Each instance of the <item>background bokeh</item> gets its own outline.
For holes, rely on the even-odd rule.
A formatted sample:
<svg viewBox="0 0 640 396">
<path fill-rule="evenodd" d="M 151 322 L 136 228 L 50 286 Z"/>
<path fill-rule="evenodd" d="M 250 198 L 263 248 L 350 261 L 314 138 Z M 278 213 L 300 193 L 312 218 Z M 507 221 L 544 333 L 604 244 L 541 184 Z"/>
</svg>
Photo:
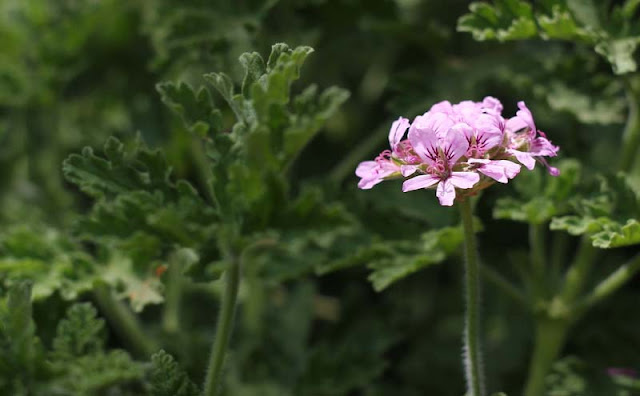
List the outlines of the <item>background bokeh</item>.
<svg viewBox="0 0 640 396">
<path fill-rule="evenodd" d="M 73 224 L 89 210 L 91 200 L 63 178 L 61 161 L 86 146 L 101 147 L 110 135 L 129 143 L 139 135 L 149 147 L 163 149 L 176 177 L 198 182 L 197 165 L 191 151 L 191 138 L 180 121 L 162 102 L 155 84 L 164 81 L 181 81 L 204 86 L 203 73 L 223 71 L 239 83 L 243 73 L 237 58 L 244 52 L 256 51 L 267 57 L 272 44 L 308 45 L 314 48 L 293 91 L 314 82 L 323 88 L 335 85 L 349 90 L 352 95 L 301 154 L 292 170 L 294 191 L 310 185 L 320 188 L 326 199 L 342 204 L 372 239 L 419 243 L 422 232 L 456 224 L 456 212 L 438 205 L 432 192 L 401 193 L 399 182 L 386 183 L 366 192 L 356 189 L 355 165 L 384 150 L 389 126 L 399 115 L 412 119 L 438 101 L 480 100 L 489 94 L 503 100 L 506 115 L 515 114 L 517 100 L 525 100 L 540 127 L 561 149 L 560 158 L 578 158 L 587 174 L 590 169 L 613 170 L 626 110 L 621 82 L 613 77 L 610 65 L 591 50 L 568 42 L 532 40 L 503 43 L 474 41 L 469 34 L 456 32 L 457 19 L 468 11 L 468 1 L 392 0 L 158 0 L 148 1 L 102 0 L 0 0 L 0 236 L 5 246 L 17 233 L 33 231 L 43 235 L 72 235 Z M 304 270 L 264 288 L 259 313 L 249 307 L 251 290 L 242 293 L 226 395 L 400 395 L 461 395 L 464 390 L 461 363 L 462 297 L 460 256 L 455 252 L 448 258 L 400 280 L 378 294 L 367 279 L 370 269 L 359 263 L 321 275 Z M 595 368 L 638 365 L 639 348 L 636 282 L 620 294 L 616 301 L 582 319 L 564 354 L 576 355 Z M 487 367 L 491 386 L 517 395 L 525 376 L 532 342 L 531 317 L 487 284 L 484 299 Z M 149 305 L 140 314 L 145 326 L 198 382 L 202 378 L 216 313 L 216 296 L 195 285 L 184 300 L 180 335 L 164 336 L 159 323 L 160 305 Z M 495 198 L 513 193 L 510 185 L 488 189 L 478 204 L 478 217 L 484 225 L 479 244 L 483 259 L 511 277 L 527 252 L 527 225 L 490 218 Z M 70 303 L 57 292 L 35 302 L 34 317 L 43 344 L 50 342 L 57 322 Z M 123 348 L 121 340 L 110 331 L 109 348 Z M 307 256 L 308 260 L 326 261 L 326 257 Z M 566 236 L 570 251 L 577 241 Z M 92 300 L 89 292 L 75 299 Z M 610 271 L 607 261 L 598 271 Z"/>
</svg>

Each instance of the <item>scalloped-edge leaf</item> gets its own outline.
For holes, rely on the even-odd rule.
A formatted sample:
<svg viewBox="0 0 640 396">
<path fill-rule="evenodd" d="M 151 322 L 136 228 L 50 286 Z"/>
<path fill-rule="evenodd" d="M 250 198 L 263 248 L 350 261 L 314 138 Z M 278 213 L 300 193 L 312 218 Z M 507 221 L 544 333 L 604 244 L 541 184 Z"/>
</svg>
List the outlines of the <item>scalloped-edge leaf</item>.
<svg viewBox="0 0 640 396">
<path fill-rule="evenodd" d="M 637 64 L 634 58 L 634 54 L 640 42 L 640 36 L 633 36 L 631 37 L 626 37 L 601 41 L 600 43 L 595 46 L 595 51 L 606 58 L 611 63 L 614 73 L 619 75 L 634 72 L 637 70 Z"/>
<path fill-rule="evenodd" d="M 626 224 L 622 225 L 615 223 L 608 223 L 603 226 L 604 230 L 591 236 L 592 242 L 595 247 L 604 248 L 609 248 L 622 247 L 636 244 L 640 244 L 640 222 L 635 219 L 629 219 Z"/>
<path fill-rule="evenodd" d="M 533 16 L 532 7 L 528 2 L 520 0 L 507 0 L 498 2 L 493 6 L 483 2 L 477 2 L 471 3 L 469 7 L 470 13 L 464 15 L 459 18 L 457 26 L 458 31 L 471 33 L 477 41 L 494 40 L 505 41 L 531 38 L 537 35 L 537 28 Z"/>
<path fill-rule="evenodd" d="M 152 364 L 150 377 L 151 387 L 151 396 L 200 396 L 201 394 L 197 386 L 191 381 L 187 375 L 179 366 L 172 356 L 162 349 L 151 357 Z"/>
<path fill-rule="evenodd" d="M 372 283 L 375 290 L 379 292 L 407 276 L 431 265 L 442 262 L 445 258 L 454 253 L 463 241 L 463 233 L 461 227 L 446 227 L 441 229 L 430 231 L 422 235 L 420 242 L 403 242 L 394 247 L 393 255 L 372 260 L 367 266 L 374 271 L 367 277 Z"/>
</svg>

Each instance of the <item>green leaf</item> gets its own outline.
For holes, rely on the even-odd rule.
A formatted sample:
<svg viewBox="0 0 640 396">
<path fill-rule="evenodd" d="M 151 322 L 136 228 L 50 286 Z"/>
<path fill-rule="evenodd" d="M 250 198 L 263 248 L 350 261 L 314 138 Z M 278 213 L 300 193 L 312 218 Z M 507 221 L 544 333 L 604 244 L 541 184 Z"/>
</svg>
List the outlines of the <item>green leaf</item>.
<svg viewBox="0 0 640 396">
<path fill-rule="evenodd" d="M 461 227 L 448 227 L 428 232 L 422 235 L 420 241 L 404 241 L 391 244 L 386 256 L 381 254 L 367 264 L 372 271 L 368 278 L 372 283 L 375 290 L 379 292 L 401 279 L 426 267 L 441 262 L 456 251 L 463 241 L 463 235 Z"/>
<path fill-rule="evenodd" d="M 634 54 L 640 42 L 640 36 L 633 36 L 607 40 L 602 41 L 595 46 L 595 51 L 606 58 L 611 64 L 615 74 L 624 74 L 637 71 L 637 65 L 634 59 Z"/>
<path fill-rule="evenodd" d="M 353 328 L 343 332 L 343 336 L 334 342 L 323 342 L 313 348 L 308 365 L 294 394 L 303 396 L 326 395 L 348 395 L 349 392 L 372 383 L 383 371 L 388 366 L 383 354 L 392 346 L 396 339 L 386 328 L 382 323 L 371 322 L 373 323 L 356 323 Z"/>
<path fill-rule="evenodd" d="M 493 6 L 483 2 L 475 2 L 470 4 L 469 8 L 471 12 L 459 18 L 457 28 L 458 31 L 472 33 L 474 39 L 481 41 L 494 39 L 501 41 L 524 39 L 533 37 L 537 34 L 537 30 L 531 6 L 528 2 L 521 0 L 497 0 Z"/>
<path fill-rule="evenodd" d="M 126 352 L 121 350 L 114 350 L 109 352 L 82 356 L 69 362 L 63 369 L 63 374 L 53 380 L 46 386 L 52 389 L 59 389 L 69 395 L 90 396 L 103 393 L 108 394 L 109 390 L 117 394 L 121 394 L 120 386 L 142 381 L 144 374 L 144 364 L 134 362 Z"/>
<path fill-rule="evenodd" d="M 97 311 L 90 303 L 78 303 L 71 306 L 67 312 L 67 317 L 59 322 L 57 328 L 56 336 L 53 341 L 53 351 L 55 358 L 60 360 L 69 359 L 86 355 L 96 354 L 104 349 L 104 340 L 105 324 L 103 320 L 97 318 Z"/>
<path fill-rule="evenodd" d="M 602 226 L 603 230 L 592 235 L 593 245 L 600 248 L 611 248 L 627 246 L 636 244 L 640 244 L 640 222 L 636 219 L 629 219 L 625 224 L 615 223 L 607 223 Z"/>
<path fill-rule="evenodd" d="M 204 76 L 205 80 L 214 86 L 219 93 L 225 100 L 233 111 L 238 120 L 250 126 L 255 120 L 255 116 L 249 104 L 244 99 L 242 95 L 235 93 L 234 84 L 230 77 L 223 73 L 210 73 L 205 75 Z"/>
<path fill-rule="evenodd" d="M 137 270 L 132 259 L 114 250 L 105 266 L 101 268 L 100 277 L 103 281 L 110 285 L 117 291 L 116 296 L 121 299 L 128 299 L 133 310 L 140 313 L 148 304 L 159 304 L 163 302 L 164 298 L 162 294 L 163 287 L 161 282 L 154 269 L 159 267 L 160 263 L 156 262 L 146 263 L 146 271 L 142 270 Z"/>
<path fill-rule="evenodd" d="M 14 394 L 16 387 L 30 383 L 42 372 L 44 363 L 42 347 L 35 333 L 35 326 L 32 319 L 31 282 L 19 282 L 9 287 L 6 304 L 0 304 L 0 391 L 5 394 Z"/>
<path fill-rule="evenodd" d="M 565 111 L 574 115 L 579 122 L 587 124 L 606 124 L 622 123 L 625 119 L 626 101 L 619 96 L 608 97 L 604 95 L 593 96 L 589 93 L 581 92 L 569 86 L 563 82 L 558 81 L 548 85 L 547 96 L 547 101 L 550 107 L 556 111 Z M 611 85 L 602 88 L 610 92 L 615 87 Z"/>
<path fill-rule="evenodd" d="M 540 35 L 545 38 L 591 42 L 595 39 L 595 36 L 589 28 L 582 28 L 576 20 L 570 10 L 556 3 L 552 8 L 552 15 L 542 15 L 537 18 L 541 30 Z"/>
<path fill-rule="evenodd" d="M 186 129 L 202 137 L 206 136 L 209 133 L 215 134 L 220 132 L 222 128 L 222 117 L 221 112 L 213 107 L 211 97 L 209 92 L 204 86 L 196 91 L 189 85 L 183 82 L 179 83 L 164 82 L 156 85 L 156 89 L 160 92 L 163 102 L 182 119 Z"/>
<path fill-rule="evenodd" d="M 179 368 L 178 364 L 171 355 L 162 350 L 151 356 L 152 369 L 150 374 L 151 390 L 151 396 L 200 396 L 201 394 L 198 388 L 188 377 L 186 373 Z"/>
<path fill-rule="evenodd" d="M 184 180 L 174 184 L 170 179 L 171 171 L 161 151 L 148 149 L 139 138 L 129 151 L 125 149 L 125 145 L 116 138 L 112 137 L 107 140 L 103 148 L 103 156 L 97 156 L 89 146 L 84 148 L 81 155 L 75 154 L 70 155 L 63 163 L 63 173 L 68 180 L 78 186 L 82 191 L 95 198 L 111 198 L 120 193 L 137 190 L 160 191 L 169 196 L 176 197 L 181 192 L 189 191 L 197 197 L 195 190 Z"/>
<path fill-rule="evenodd" d="M 245 76 L 242 85 L 242 93 L 246 99 L 250 99 L 250 89 L 253 83 L 259 80 L 260 77 L 265 74 L 266 68 L 263 60 L 259 53 L 255 52 L 251 53 L 245 53 L 240 56 L 239 60 L 245 71 Z"/>
<path fill-rule="evenodd" d="M 564 230 L 573 235 L 589 235 L 595 247 L 606 248 L 622 247 L 640 243 L 640 225 L 638 217 L 640 213 L 640 199 L 631 187 L 623 174 L 602 177 L 598 191 L 586 197 L 577 198 L 574 203 L 576 215 L 558 217 L 553 219 L 550 226 L 554 230 Z"/>
<path fill-rule="evenodd" d="M 548 176 L 544 170 L 538 169 L 531 172 L 522 172 L 513 183 L 519 193 L 520 198 L 505 197 L 498 200 L 493 211 L 493 217 L 500 219 L 507 219 L 534 224 L 542 224 L 548 221 L 553 217 L 568 211 L 569 207 L 567 202 L 574 192 L 580 180 L 580 164 L 574 160 L 563 160 L 557 164 L 561 174 L 557 177 Z"/>
<path fill-rule="evenodd" d="M 94 278 L 94 265 L 92 260 L 87 254 L 83 253 L 76 243 L 53 228 L 42 226 L 30 226 L 21 225 L 7 228 L 0 235 L 0 282 L 9 285 L 27 279 L 33 281 L 32 296 L 33 300 L 42 300 L 57 292 L 65 299 L 70 300 L 75 299 L 81 293 L 91 289 Z"/>
</svg>

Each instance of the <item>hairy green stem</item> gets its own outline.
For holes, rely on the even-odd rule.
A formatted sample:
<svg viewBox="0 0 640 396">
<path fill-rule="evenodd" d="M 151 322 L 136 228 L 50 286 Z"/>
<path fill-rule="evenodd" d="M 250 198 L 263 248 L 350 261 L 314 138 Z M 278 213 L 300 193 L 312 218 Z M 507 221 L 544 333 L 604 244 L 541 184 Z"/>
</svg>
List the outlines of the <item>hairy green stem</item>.
<svg viewBox="0 0 640 396">
<path fill-rule="evenodd" d="M 235 255 L 231 257 L 230 267 L 225 271 L 225 287 L 221 302 L 218 319 L 216 333 L 210 356 L 208 369 L 207 370 L 204 389 L 204 396 L 216 396 L 221 387 L 222 371 L 229 341 L 233 328 L 237 297 L 240 283 L 241 271 L 241 267 L 240 258 Z"/>
<path fill-rule="evenodd" d="M 469 199 L 459 202 L 460 210 L 464 232 L 465 266 L 465 290 L 466 313 L 464 335 L 464 362 L 467 387 L 467 396 L 485 396 L 484 382 L 484 371 L 481 347 L 480 326 L 480 286 L 479 267 L 473 222 L 472 208 Z"/>
<path fill-rule="evenodd" d="M 635 256 L 628 262 L 620 267 L 597 285 L 592 292 L 579 302 L 578 307 L 578 312 L 581 313 L 605 298 L 615 292 L 640 271 L 640 254 Z"/>
<path fill-rule="evenodd" d="M 101 311 L 106 317 L 110 326 L 114 329 L 115 333 L 122 339 L 124 344 L 129 348 L 136 357 L 143 358 L 148 358 L 158 349 L 154 341 L 146 334 L 139 321 L 132 311 L 121 301 L 114 297 L 109 286 L 105 284 L 98 284 L 94 289 L 94 293 L 95 299 Z"/>
<path fill-rule="evenodd" d="M 182 290 L 183 282 L 181 261 L 175 257 L 170 261 L 167 271 L 167 279 L 165 291 L 165 302 L 162 320 L 163 320 L 163 329 L 168 333 L 176 333 L 179 331 L 180 323 L 180 309 L 182 298 Z"/>
<path fill-rule="evenodd" d="M 568 320 L 558 320 L 545 317 L 536 319 L 534 351 L 529 367 L 529 372 L 527 382 L 525 387 L 524 396 L 545 396 L 545 379 L 557 357 L 560 353 L 566 338 L 567 333 L 570 323 Z"/>
<path fill-rule="evenodd" d="M 627 121 L 622 139 L 622 154 L 619 169 L 624 172 L 630 171 L 634 163 L 640 142 L 640 94 L 639 90 L 634 87 L 633 81 L 628 80 L 627 83 L 627 98 L 629 106 L 629 111 Z"/>
</svg>

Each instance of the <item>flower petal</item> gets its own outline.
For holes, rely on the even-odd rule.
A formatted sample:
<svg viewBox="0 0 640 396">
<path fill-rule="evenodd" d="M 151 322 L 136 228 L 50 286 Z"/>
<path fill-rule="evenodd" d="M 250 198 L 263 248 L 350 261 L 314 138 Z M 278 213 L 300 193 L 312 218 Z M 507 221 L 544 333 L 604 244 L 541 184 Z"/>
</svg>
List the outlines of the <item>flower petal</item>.
<svg viewBox="0 0 640 396">
<path fill-rule="evenodd" d="M 521 109 L 516 112 L 516 116 L 512 118 L 507 121 L 507 127 L 511 132 L 515 132 L 528 127 L 529 131 L 533 138 L 537 131 L 536 128 L 531 111 L 527 107 L 523 101 L 519 101 L 518 104 L 519 109 Z"/>
<path fill-rule="evenodd" d="M 389 142 L 392 149 L 395 149 L 398 144 L 402 139 L 406 131 L 409 126 L 409 122 L 407 118 L 400 117 L 395 121 L 393 122 L 389 132 Z"/>
<path fill-rule="evenodd" d="M 548 156 L 553 157 L 557 155 L 557 151 L 559 150 L 559 146 L 554 146 L 549 140 L 544 137 L 537 137 L 532 141 L 531 146 L 529 151 L 531 155 L 536 156 Z"/>
<path fill-rule="evenodd" d="M 402 190 L 403 192 L 407 192 L 425 188 L 427 188 L 439 182 L 440 178 L 430 175 L 420 175 L 407 180 L 403 183 Z"/>
<path fill-rule="evenodd" d="M 417 165 L 401 165 L 401 168 L 400 166 L 402 176 L 407 177 L 411 175 L 416 172 L 419 166 Z"/>
<path fill-rule="evenodd" d="M 379 177 L 374 177 L 376 178 L 362 178 L 358 183 L 358 188 L 363 189 L 363 190 L 370 189 L 376 185 L 383 181 L 383 179 Z"/>
<path fill-rule="evenodd" d="M 429 165 L 434 165 L 438 155 L 438 138 L 434 130 L 423 125 L 418 122 L 414 121 L 409 130 L 408 139 L 416 153 L 423 161 Z"/>
<path fill-rule="evenodd" d="M 450 177 L 448 180 L 456 187 L 464 189 L 472 188 L 475 184 L 479 181 L 480 177 L 477 173 L 473 172 L 452 172 Z"/>
<path fill-rule="evenodd" d="M 446 135 L 442 140 L 442 149 L 449 164 L 451 166 L 456 163 L 456 161 L 466 153 L 469 147 L 469 142 L 463 133 L 459 133 L 462 127 L 459 127 L 459 129 L 451 129 L 451 132 Z"/>
<path fill-rule="evenodd" d="M 489 96 L 488 96 L 484 98 L 482 102 L 482 106 L 483 110 L 490 110 L 498 115 L 502 113 L 503 107 L 502 103 L 496 98 Z"/>
<path fill-rule="evenodd" d="M 362 161 L 357 167 L 355 172 L 356 176 L 361 177 L 368 177 L 375 173 L 375 169 L 378 167 L 378 163 L 375 161 Z"/>
<path fill-rule="evenodd" d="M 438 197 L 439 201 L 442 206 L 452 206 L 456 195 L 454 186 L 451 181 L 451 179 L 447 179 L 439 182 L 436 191 L 436 196 Z"/>
<path fill-rule="evenodd" d="M 515 156 L 517 160 L 527 167 L 530 170 L 534 169 L 535 165 L 535 161 L 531 154 L 527 152 L 524 152 L 513 149 L 511 149 L 507 150 L 508 153 Z"/>
<path fill-rule="evenodd" d="M 509 179 L 513 178 L 519 173 L 521 166 L 510 161 L 504 160 L 500 160 L 496 161 L 490 161 L 482 165 L 478 170 L 480 172 L 487 176 L 492 178 L 499 182 L 503 183 L 507 183 Z"/>
</svg>

